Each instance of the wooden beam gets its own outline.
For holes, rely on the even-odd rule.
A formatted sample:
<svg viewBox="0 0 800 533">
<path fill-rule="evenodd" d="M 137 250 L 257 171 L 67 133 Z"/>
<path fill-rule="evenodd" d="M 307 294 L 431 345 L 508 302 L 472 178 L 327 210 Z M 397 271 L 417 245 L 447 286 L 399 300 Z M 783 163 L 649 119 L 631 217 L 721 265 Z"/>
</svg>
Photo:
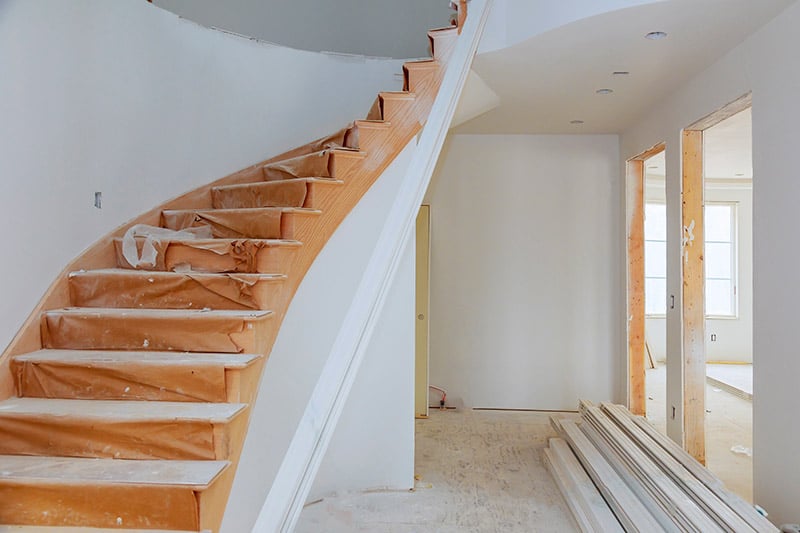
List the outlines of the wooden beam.
<svg viewBox="0 0 800 533">
<path fill-rule="evenodd" d="M 691 124 L 686 130 L 705 130 L 714 126 L 746 109 L 752 107 L 752 93 L 748 92 L 730 103 Z"/>
<path fill-rule="evenodd" d="M 644 159 L 635 159 L 627 162 L 628 211 L 627 232 L 627 324 L 628 346 L 628 406 L 632 412 L 641 415 L 646 414 L 645 367 L 645 268 L 644 245 Z"/>
<path fill-rule="evenodd" d="M 698 130 L 683 130 L 682 135 L 682 221 L 683 233 L 681 250 L 682 278 L 683 363 L 684 393 L 683 424 L 685 449 L 701 463 L 705 465 L 705 379 L 706 375 L 704 290 L 705 284 L 704 261 L 704 226 L 703 213 L 704 199 L 703 176 L 703 132 Z"/>
<path fill-rule="evenodd" d="M 622 533 L 624 530 L 604 499 L 565 441 L 559 438 L 550 438 L 549 443 L 550 447 L 544 450 L 544 461 L 556 482 L 582 531 L 588 533 L 599 531 L 611 533 Z"/>
</svg>

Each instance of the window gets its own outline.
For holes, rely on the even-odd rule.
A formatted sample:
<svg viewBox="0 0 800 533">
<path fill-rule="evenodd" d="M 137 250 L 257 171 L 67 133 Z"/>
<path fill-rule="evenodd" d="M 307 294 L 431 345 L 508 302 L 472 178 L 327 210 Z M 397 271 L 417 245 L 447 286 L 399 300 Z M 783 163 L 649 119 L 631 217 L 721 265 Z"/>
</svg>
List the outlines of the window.
<svg viewBox="0 0 800 533">
<path fill-rule="evenodd" d="M 715 203 L 707 202 L 704 210 L 705 224 L 705 308 L 706 316 L 719 317 L 733 317 L 737 316 L 736 293 L 736 205 L 732 203 Z"/>
<path fill-rule="evenodd" d="M 667 298 L 666 289 L 666 210 L 665 203 L 645 203 L 645 227 L 644 231 L 645 241 L 645 315 L 666 315 L 666 302 Z"/>
<path fill-rule="evenodd" d="M 705 269 L 706 285 L 705 304 L 707 317 L 721 317 L 728 318 L 737 316 L 736 267 L 736 203 L 705 203 Z M 666 207 L 664 203 L 645 203 L 645 311 L 647 316 L 662 316 L 666 314 Z"/>
</svg>

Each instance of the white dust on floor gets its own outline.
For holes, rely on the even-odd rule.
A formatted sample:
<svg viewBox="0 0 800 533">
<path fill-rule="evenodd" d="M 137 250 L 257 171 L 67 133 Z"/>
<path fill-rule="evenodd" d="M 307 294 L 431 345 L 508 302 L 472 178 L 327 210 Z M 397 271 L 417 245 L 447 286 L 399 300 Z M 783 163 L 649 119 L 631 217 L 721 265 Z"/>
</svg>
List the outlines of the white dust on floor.
<svg viewBox="0 0 800 533">
<path fill-rule="evenodd" d="M 331 533 L 360 531 L 401 533 L 430 532 L 452 533 L 469 531 L 492 532 L 566 532 L 577 531 L 568 509 L 540 456 L 548 438 L 556 435 L 549 423 L 550 413 L 527 412 L 459 411 L 432 411 L 429 419 L 416 421 L 416 472 L 418 478 L 415 491 L 380 491 L 339 495 L 324 499 L 305 508 L 296 529 L 297 533 Z"/>
</svg>

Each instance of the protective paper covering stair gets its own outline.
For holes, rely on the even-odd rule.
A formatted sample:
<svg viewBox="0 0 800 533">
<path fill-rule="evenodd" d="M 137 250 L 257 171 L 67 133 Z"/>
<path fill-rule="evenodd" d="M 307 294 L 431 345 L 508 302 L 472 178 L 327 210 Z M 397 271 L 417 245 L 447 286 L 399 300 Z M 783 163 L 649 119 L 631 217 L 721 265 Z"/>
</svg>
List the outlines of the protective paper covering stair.
<svg viewBox="0 0 800 533">
<path fill-rule="evenodd" d="M 262 370 L 290 301 L 308 268 L 333 231 L 393 159 L 420 130 L 435 97 L 459 30 L 454 27 L 430 31 L 433 60 L 406 64 L 404 92 L 379 94 L 366 120 L 358 120 L 331 135 L 245 169 L 163 205 L 98 242 L 72 263 L 52 286 L 4 354 L 2 370 L 11 374 L 16 396 L 0 401 L 0 524 L 172 530 L 219 530 Z"/>
</svg>

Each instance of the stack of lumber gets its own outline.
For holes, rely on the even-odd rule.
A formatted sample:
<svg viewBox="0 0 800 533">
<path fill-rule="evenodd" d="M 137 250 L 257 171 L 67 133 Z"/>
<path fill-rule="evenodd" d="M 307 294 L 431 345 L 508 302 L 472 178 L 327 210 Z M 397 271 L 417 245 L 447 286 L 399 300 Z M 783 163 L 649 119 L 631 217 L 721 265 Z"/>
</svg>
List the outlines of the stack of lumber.
<svg viewBox="0 0 800 533">
<path fill-rule="evenodd" d="M 597 406 L 585 401 L 580 401 L 580 419 L 552 417 L 551 422 L 561 437 L 549 439 L 549 448 L 544 450 L 544 460 L 566 500 L 581 530 L 585 532 L 778 532 L 776 528 L 750 504 L 726 489 L 721 481 L 674 442 L 660 433 L 643 417 L 635 416 L 622 406 L 606 403 Z"/>
</svg>

